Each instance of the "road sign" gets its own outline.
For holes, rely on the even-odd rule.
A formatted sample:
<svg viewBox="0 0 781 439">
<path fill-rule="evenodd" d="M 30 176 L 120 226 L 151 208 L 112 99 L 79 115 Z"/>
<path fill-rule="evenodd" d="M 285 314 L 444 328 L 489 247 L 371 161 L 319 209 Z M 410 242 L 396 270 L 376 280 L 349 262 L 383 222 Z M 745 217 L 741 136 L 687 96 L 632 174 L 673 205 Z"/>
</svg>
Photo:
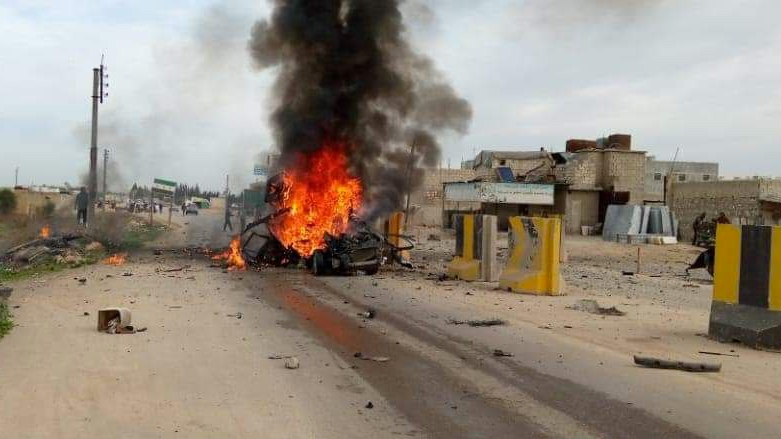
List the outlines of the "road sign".
<svg viewBox="0 0 781 439">
<path fill-rule="evenodd" d="M 156 178 L 155 177 L 152 189 L 154 193 L 164 195 L 171 196 L 174 194 L 177 184 L 176 182 L 168 180 Z"/>
</svg>

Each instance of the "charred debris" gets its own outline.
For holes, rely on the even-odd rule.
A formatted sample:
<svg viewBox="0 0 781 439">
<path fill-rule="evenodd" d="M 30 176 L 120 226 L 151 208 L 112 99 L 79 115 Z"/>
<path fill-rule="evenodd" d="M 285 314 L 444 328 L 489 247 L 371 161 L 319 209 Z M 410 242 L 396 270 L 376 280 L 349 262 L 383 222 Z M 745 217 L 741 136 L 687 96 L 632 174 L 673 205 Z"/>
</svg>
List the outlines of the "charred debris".
<svg viewBox="0 0 781 439">
<path fill-rule="evenodd" d="M 412 263 L 404 258 L 403 253 L 414 248 L 412 237 L 404 235 L 400 236 L 403 245 L 394 245 L 390 239 L 396 236 L 387 236 L 374 231 L 368 223 L 354 214 L 350 215 L 345 232 L 336 235 L 326 234 L 324 238 L 324 246 L 316 250 L 310 255 L 303 255 L 291 246 L 285 246 L 275 234 L 273 224 L 289 214 L 290 208 L 279 208 L 278 200 L 285 191 L 283 180 L 276 175 L 269 180 L 265 200 L 272 212 L 249 224 L 242 230 L 240 240 L 242 256 L 247 263 L 255 267 L 270 266 L 285 267 L 303 265 L 315 275 L 346 275 L 361 272 L 371 275 L 376 274 L 384 263 L 396 263 L 407 268 L 413 268 Z"/>
</svg>

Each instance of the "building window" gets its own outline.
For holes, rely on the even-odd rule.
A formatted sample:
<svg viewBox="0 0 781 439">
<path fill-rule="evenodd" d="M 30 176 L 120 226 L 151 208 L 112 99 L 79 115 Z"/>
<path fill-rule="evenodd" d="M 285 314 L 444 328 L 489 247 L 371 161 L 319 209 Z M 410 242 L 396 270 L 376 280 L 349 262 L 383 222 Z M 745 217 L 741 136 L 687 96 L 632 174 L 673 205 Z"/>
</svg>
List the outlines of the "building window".
<svg viewBox="0 0 781 439">
<path fill-rule="evenodd" d="M 705 181 L 710 181 L 711 177 L 709 174 L 705 174 L 702 176 L 702 180 Z"/>
<path fill-rule="evenodd" d="M 684 174 L 678 174 L 678 180 L 679 182 L 683 182 L 686 181 L 686 175 Z"/>
<path fill-rule="evenodd" d="M 506 164 L 506 160 L 500 160 L 499 162 L 500 166 L 505 166 Z"/>
<path fill-rule="evenodd" d="M 660 173 L 654 173 L 654 181 L 661 181 L 662 179 L 662 174 Z"/>
</svg>

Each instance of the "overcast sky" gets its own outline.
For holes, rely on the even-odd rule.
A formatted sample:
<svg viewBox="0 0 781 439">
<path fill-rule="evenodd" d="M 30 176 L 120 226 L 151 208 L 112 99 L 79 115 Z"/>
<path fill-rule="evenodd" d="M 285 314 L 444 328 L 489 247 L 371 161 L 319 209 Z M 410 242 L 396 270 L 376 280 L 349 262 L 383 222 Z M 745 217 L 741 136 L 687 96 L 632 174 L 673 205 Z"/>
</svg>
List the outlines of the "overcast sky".
<svg viewBox="0 0 781 439">
<path fill-rule="evenodd" d="M 411 40 L 418 50 L 432 57 L 457 91 L 471 102 L 475 114 L 468 135 L 442 139 L 445 160 L 455 166 L 481 149 L 562 149 L 567 138 L 594 138 L 616 132 L 633 134 L 633 146 L 668 161 L 680 147 L 679 160 L 719 161 L 722 175 L 781 175 L 781 29 L 777 24 L 781 3 L 774 0 L 482 0 L 419 1 L 404 7 Z M 234 191 L 251 179 L 253 156 L 274 146 L 267 121 L 272 72 L 254 72 L 245 50 L 251 24 L 269 13 L 267 1 L 178 0 L 174 2 L 139 0 L 132 2 L 85 0 L 3 0 L 0 9 L 0 186 L 13 184 L 14 167 L 20 166 L 20 184 L 78 182 L 88 163 L 91 71 L 105 52 L 109 76 L 109 97 L 100 109 L 100 147 L 108 148 L 125 184 L 146 183 L 155 176 L 220 188 L 230 172 Z"/>
</svg>

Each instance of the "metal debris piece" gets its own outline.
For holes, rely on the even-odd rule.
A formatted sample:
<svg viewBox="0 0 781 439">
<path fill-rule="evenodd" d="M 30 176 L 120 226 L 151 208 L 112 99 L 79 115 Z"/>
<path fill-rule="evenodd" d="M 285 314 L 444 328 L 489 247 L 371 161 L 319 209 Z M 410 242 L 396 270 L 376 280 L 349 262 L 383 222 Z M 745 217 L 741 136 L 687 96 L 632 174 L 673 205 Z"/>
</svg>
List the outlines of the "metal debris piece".
<svg viewBox="0 0 781 439">
<path fill-rule="evenodd" d="M 358 313 L 358 315 L 364 318 L 369 319 L 373 319 L 376 315 L 376 310 L 370 307 L 367 311 Z"/>
<path fill-rule="evenodd" d="M 290 357 L 286 359 L 285 364 L 285 368 L 290 369 L 298 369 L 300 366 L 299 360 L 295 357 Z"/>
<path fill-rule="evenodd" d="M 739 357 L 739 355 L 737 354 L 723 353 L 719 352 L 703 351 L 698 351 L 698 353 L 703 354 L 709 355 L 724 356 L 735 357 Z"/>
<path fill-rule="evenodd" d="M 721 369 L 721 363 L 715 363 L 689 362 L 670 360 L 666 360 L 653 357 L 645 357 L 634 355 L 634 362 L 635 364 L 651 368 L 668 369 L 673 369 L 691 372 L 719 372 Z"/>
<path fill-rule="evenodd" d="M 174 272 L 178 272 L 191 268 L 191 265 L 185 265 L 181 267 L 180 267 L 163 270 L 161 270 L 159 271 L 165 273 Z"/>
<path fill-rule="evenodd" d="M 389 357 L 379 356 L 364 356 L 359 352 L 360 353 L 356 353 L 356 355 L 360 354 L 360 356 L 356 356 L 356 359 L 357 358 L 368 361 L 381 362 L 387 362 L 391 359 Z"/>
<path fill-rule="evenodd" d="M 495 326 L 506 325 L 507 322 L 501 319 L 495 318 L 494 319 L 474 320 L 464 320 L 448 319 L 447 323 L 455 325 L 459 325 L 466 324 L 471 327 L 484 327 Z"/>
<path fill-rule="evenodd" d="M 512 357 L 515 355 L 514 354 L 507 352 L 504 351 L 500 349 L 494 349 L 493 354 L 494 356 L 499 357 Z"/>
</svg>

